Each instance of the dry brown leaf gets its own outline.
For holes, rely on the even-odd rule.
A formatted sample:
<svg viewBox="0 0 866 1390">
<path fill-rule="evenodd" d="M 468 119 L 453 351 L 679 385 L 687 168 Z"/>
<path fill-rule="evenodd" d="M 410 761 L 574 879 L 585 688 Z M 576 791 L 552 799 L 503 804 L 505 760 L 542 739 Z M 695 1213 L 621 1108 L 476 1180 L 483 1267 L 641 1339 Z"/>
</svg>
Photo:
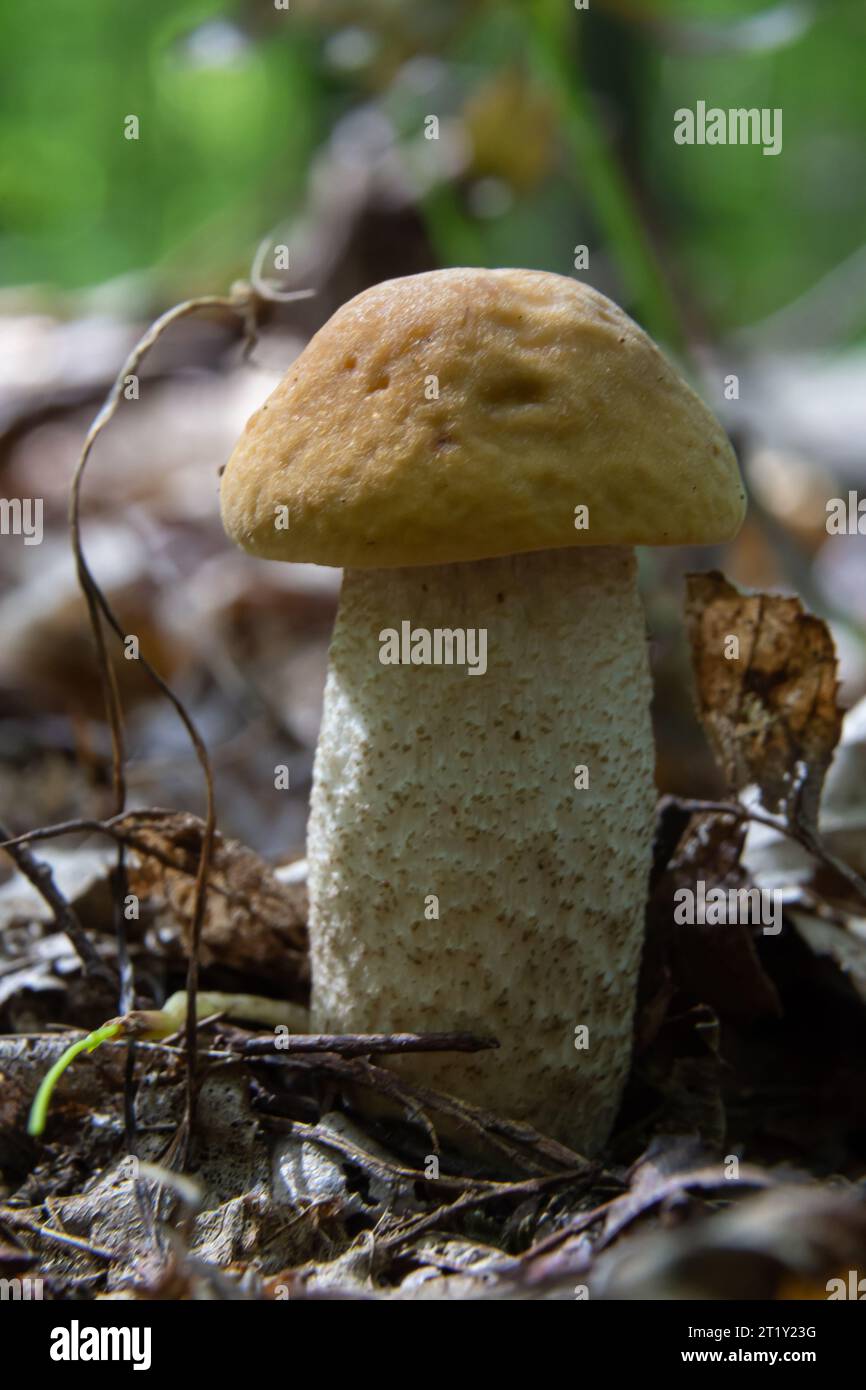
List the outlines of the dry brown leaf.
<svg viewBox="0 0 866 1390">
<path fill-rule="evenodd" d="M 804 610 L 799 598 L 741 593 L 718 572 L 688 575 L 686 611 L 697 691 L 699 713 L 716 758 L 732 792 L 756 784 L 764 806 L 814 830 L 824 777 L 840 734 L 842 716 L 837 704 L 837 661 L 832 638 L 824 622 Z"/>
<path fill-rule="evenodd" d="M 750 1194 L 712 1217 L 670 1229 L 649 1229 L 631 1241 L 618 1243 L 597 1263 L 591 1282 L 593 1297 L 620 1299 L 761 1299 L 791 1297 L 789 1279 L 820 1281 L 824 1300 L 828 1295 L 828 1278 L 861 1266 L 866 1248 L 866 1209 L 861 1188 L 840 1186 L 822 1190 L 803 1182 L 785 1183 L 767 1191 Z M 772 1181 L 772 1175 L 756 1175 Z"/>
<path fill-rule="evenodd" d="M 306 982 L 306 896 L 305 885 L 281 882 L 270 865 L 242 843 L 215 836 L 207 908 L 202 931 L 202 964 L 214 962 L 244 971 L 258 973 L 278 983 L 297 985 Z M 119 828 L 134 838 L 134 842 L 158 853 L 160 859 L 139 851 L 137 864 L 130 867 L 130 890 L 170 914 L 180 923 L 187 945 L 193 905 L 195 876 L 201 844 L 201 822 L 191 814 L 154 812 L 152 818 L 138 811 L 123 820 Z M 173 869 L 161 861 L 167 857 L 180 867 Z"/>
</svg>

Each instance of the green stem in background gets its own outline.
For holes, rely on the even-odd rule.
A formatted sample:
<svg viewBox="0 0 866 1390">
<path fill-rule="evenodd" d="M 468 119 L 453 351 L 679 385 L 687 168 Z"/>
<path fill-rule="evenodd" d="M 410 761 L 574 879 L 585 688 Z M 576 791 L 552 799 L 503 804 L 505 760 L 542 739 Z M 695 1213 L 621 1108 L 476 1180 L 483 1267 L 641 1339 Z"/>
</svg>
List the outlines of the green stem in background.
<svg viewBox="0 0 866 1390">
<path fill-rule="evenodd" d="M 532 68 L 552 94 L 558 106 L 563 129 L 600 224 L 619 267 L 634 310 L 647 332 L 680 352 L 685 346 L 679 315 L 626 182 L 604 137 L 578 64 L 570 59 L 580 41 L 579 25 L 587 20 L 584 12 L 573 10 L 569 0 L 531 0 L 528 40 Z"/>
<path fill-rule="evenodd" d="M 92 1052 L 104 1042 L 116 1037 L 122 1032 L 122 1023 L 112 1022 L 97 1029 L 70 1045 L 50 1069 L 40 1085 L 32 1105 L 28 1122 L 28 1134 L 37 1138 L 43 1133 L 52 1094 L 62 1074 L 76 1057 L 84 1051 Z"/>
</svg>

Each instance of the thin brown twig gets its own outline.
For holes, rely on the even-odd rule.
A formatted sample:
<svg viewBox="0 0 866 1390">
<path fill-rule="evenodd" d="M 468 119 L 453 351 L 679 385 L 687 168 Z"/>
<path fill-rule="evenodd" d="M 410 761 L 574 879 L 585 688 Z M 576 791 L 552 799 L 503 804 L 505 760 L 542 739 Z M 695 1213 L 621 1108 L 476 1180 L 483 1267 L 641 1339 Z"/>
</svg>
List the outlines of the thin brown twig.
<svg viewBox="0 0 866 1390">
<path fill-rule="evenodd" d="M 12 1209 L 5 1206 L 2 1210 L 3 1219 L 16 1228 L 30 1232 L 42 1239 L 68 1247 L 103 1260 L 112 1261 L 116 1258 L 117 1252 L 93 1244 L 82 1238 L 40 1224 L 30 1218 L 22 1217 Z"/>
<path fill-rule="evenodd" d="M 305 1071 L 314 1070 L 344 1083 L 352 1083 L 386 1096 L 411 1113 L 417 1114 L 419 1109 L 442 1115 L 514 1164 L 538 1174 L 548 1172 L 531 1154 L 535 1154 L 547 1163 L 570 1169 L 590 1162 L 581 1155 L 524 1124 L 509 1120 L 449 1095 L 407 1080 L 400 1076 L 363 1058 L 345 1058 L 326 1053 L 305 1056 L 299 1053 L 276 1053 L 259 1057 L 257 1061 L 265 1065 L 278 1065 Z"/>
<path fill-rule="evenodd" d="M 389 1034 L 291 1034 L 248 1039 L 241 1047 L 241 1055 L 252 1057 L 290 1052 L 297 1055 L 326 1052 L 349 1058 L 377 1054 L 460 1052 L 475 1052 L 499 1047 L 499 1042 L 493 1038 L 457 1032 L 420 1034 L 409 1033 Z"/>
<path fill-rule="evenodd" d="M 672 796 L 668 799 L 685 811 L 695 814 L 717 814 L 726 815 L 741 821 L 750 820 L 768 827 L 798 843 L 818 861 L 844 879 L 860 898 L 866 903 L 866 879 L 828 850 L 819 836 L 802 823 L 794 823 L 748 807 L 740 802 L 725 802 L 685 798 Z"/>
<path fill-rule="evenodd" d="M 82 962 L 85 973 L 93 977 L 103 977 L 110 985 L 117 986 L 117 976 L 108 964 L 102 960 L 89 938 L 77 914 L 58 887 L 49 864 L 36 858 L 26 845 L 9 840 L 6 828 L 0 823 L 0 833 L 5 841 L 3 846 L 20 871 L 33 885 L 50 909 L 57 927 L 67 935 Z"/>
<path fill-rule="evenodd" d="M 129 377 L 137 376 L 141 363 L 165 331 L 184 317 L 215 307 L 239 316 L 246 339 L 254 338 L 260 295 L 246 283 L 236 285 L 229 296 L 206 296 L 181 302 L 157 318 L 128 355 L 88 432 L 72 480 L 69 505 L 69 528 L 79 581 L 86 600 L 96 646 L 107 716 L 111 732 L 115 809 L 119 814 L 125 806 L 124 747 L 122 712 L 115 674 L 107 653 L 105 624 L 122 642 L 126 635 L 109 602 L 100 589 L 86 561 L 81 542 L 80 513 L 81 486 L 86 466 L 96 440 L 115 415 Z M 186 987 L 188 1000 L 186 1043 L 188 1072 L 187 1077 L 186 1132 L 188 1141 L 193 1131 L 196 1100 L 196 1056 L 197 1034 L 195 1001 L 198 985 L 199 955 L 216 821 L 213 776 L 207 749 L 186 707 L 146 658 L 139 655 L 144 670 L 160 692 L 169 700 L 188 734 L 202 770 L 205 784 L 206 810 L 194 896 Z M 120 848 L 118 869 L 123 873 L 123 847 Z"/>
<path fill-rule="evenodd" d="M 173 856 L 160 846 L 145 839 L 127 828 L 128 823 L 138 818 L 146 830 L 156 828 L 153 823 L 178 816 L 177 811 L 161 808 L 149 808 L 126 811 L 108 819 L 80 818 L 33 829 L 0 841 L 0 851 L 75 834 L 103 834 L 141 855 L 152 858 L 169 870 L 193 878 L 199 870 L 191 868 L 189 864 Z M 252 913 L 255 905 L 247 894 L 211 878 L 208 884 L 208 891 L 222 897 L 231 905 Z M 184 813 L 191 827 L 204 832 L 204 821 L 191 813 Z M 301 948 L 286 943 L 286 952 L 301 954 Z M 219 838 L 218 832 L 214 837 L 216 842 Z"/>
<path fill-rule="evenodd" d="M 402 1244 L 427 1230 L 467 1211 L 503 1198 L 532 1196 L 563 1183 L 578 1179 L 585 1181 L 588 1176 L 585 1170 L 575 1169 L 518 1182 L 491 1184 L 478 1184 L 476 1190 L 465 1194 L 448 1205 L 437 1207 L 435 1211 L 408 1220 L 402 1228 L 376 1239 L 377 1248 L 389 1249 Z"/>
<path fill-rule="evenodd" d="M 160 847 L 149 843 L 124 827 L 126 823 L 138 818 L 145 822 L 163 817 L 177 816 L 178 812 L 155 808 L 146 810 L 127 810 L 107 819 L 80 818 L 33 829 L 0 841 L 0 850 L 75 834 L 103 834 L 141 854 L 154 858 L 165 867 L 192 877 L 194 873 L 187 864 L 176 859 Z M 249 900 L 242 895 L 235 894 L 215 883 L 210 883 L 210 889 L 240 904 L 249 906 Z M 205 822 L 187 812 L 197 828 L 204 829 Z"/>
<path fill-rule="evenodd" d="M 291 1135 L 305 1142 L 313 1142 L 333 1151 L 376 1178 L 407 1183 L 426 1182 L 434 1183 L 444 1190 L 495 1192 L 500 1196 L 515 1184 L 442 1173 L 437 1179 L 430 1178 L 423 1170 L 413 1168 L 381 1158 L 358 1146 L 344 1135 L 317 1124 L 307 1124 L 281 1116 L 268 1116 L 267 1128 Z"/>
</svg>

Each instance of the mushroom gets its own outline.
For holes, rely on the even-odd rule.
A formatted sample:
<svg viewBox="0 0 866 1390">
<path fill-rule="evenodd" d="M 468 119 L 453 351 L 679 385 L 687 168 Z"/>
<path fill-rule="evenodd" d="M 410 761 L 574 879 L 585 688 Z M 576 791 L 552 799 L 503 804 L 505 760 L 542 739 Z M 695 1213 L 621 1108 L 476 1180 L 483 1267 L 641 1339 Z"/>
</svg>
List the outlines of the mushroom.
<svg viewBox="0 0 866 1390">
<path fill-rule="evenodd" d="M 321 328 L 247 427 L 223 475 L 221 501 L 226 532 L 253 555 L 345 567 L 314 769 L 308 839 L 313 1029 L 327 1031 L 470 1030 L 498 1038 L 499 1051 L 397 1059 L 393 1064 L 412 1078 L 541 1129 L 585 1152 L 597 1151 L 610 1133 L 629 1065 L 655 802 L 650 676 L 634 546 L 719 543 L 738 532 L 745 502 L 735 456 L 719 424 L 642 331 L 611 300 L 567 277 L 527 270 L 449 269 L 379 283 L 347 303 Z"/>
</svg>

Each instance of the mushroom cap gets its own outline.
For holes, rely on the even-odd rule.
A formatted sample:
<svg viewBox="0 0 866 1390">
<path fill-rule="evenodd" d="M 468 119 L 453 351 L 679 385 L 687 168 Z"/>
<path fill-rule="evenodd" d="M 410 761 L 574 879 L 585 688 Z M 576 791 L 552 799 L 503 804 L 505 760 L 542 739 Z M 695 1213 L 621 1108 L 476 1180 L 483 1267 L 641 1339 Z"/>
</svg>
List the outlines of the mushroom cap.
<svg viewBox="0 0 866 1390">
<path fill-rule="evenodd" d="M 716 419 L 641 329 L 609 299 L 577 281 L 551 273 L 517 269 L 445 269 L 379 283 L 348 302 L 318 331 L 262 407 L 252 416 L 223 474 L 220 502 L 225 530 L 243 548 L 262 557 L 361 568 L 447 563 L 577 545 L 663 545 L 717 543 L 734 537 L 744 517 L 745 495 L 732 447 Z M 576 526 L 576 507 L 588 507 L 587 526 Z"/>
</svg>

